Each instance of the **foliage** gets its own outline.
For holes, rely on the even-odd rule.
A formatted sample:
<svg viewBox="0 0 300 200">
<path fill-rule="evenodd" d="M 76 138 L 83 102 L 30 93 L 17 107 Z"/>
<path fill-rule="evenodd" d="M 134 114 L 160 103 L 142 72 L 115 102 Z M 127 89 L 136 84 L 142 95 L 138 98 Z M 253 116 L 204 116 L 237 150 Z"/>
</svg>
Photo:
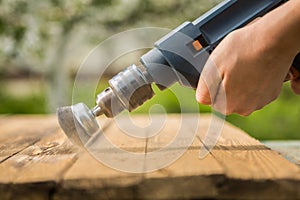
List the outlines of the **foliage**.
<svg viewBox="0 0 300 200">
<path fill-rule="evenodd" d="M 9 94 L 3 90 L 0 90 L 0 113 L 3 114 L 45 114 L 46 112 L 46 102 L 45 95 L 41 93 L 42 94 L 36 94 L 28 96 L 25 96 L 21 98 L 16 98 L 16 97 Z"/>
<path fill-rule="evenodd" d="M 218 2 L 212 1 L 206 1 L 186 0 L 180 1 L 170 0 L 166 1 L 150 0 L 71 0 L 64 1 L 52 0 L 37 1 L 33 0 L 1 0 L 0 5 L 0 40 L 5 48 L 0 49 L 0 67 L 6 67 L 8 62 L 18 66 L 23 65 L 38 70 L 46 70 L 39 68 L 46 67 L 52 49 L 58 50 L 61 45 L 59 42 L 61 37 L 70 33 L 79 34 L 87 39 L 82 43 L 85 43 L 94 38 L 99 42 L 107 37 L 120 31 L 140 26 L 151 26 L 174 27 L 187 19 L 192 20 Z M 197 7 L 193 6 L 196 4 L 200 5 Z M 70 55 L 66 55 L 68 60 Z M 159 20 L 152 20 L 153 18 Z"/>
<path fill-rule="evenodd" d="M 54 0 L 45 0 L 41 1 L 29 0 L 2 0 L 0 3 L 0 42 L 5 47 L 0 49 L 0 72 L 5 71 L 10 68 L 28 69 L 42 74 L 48 82 L 47 100 L 49 111 L 54 110 L 59 106 L 70 103 L 70 93 L 69 89 L 70 81 L 70 72 L 76 70 L 89 51 L 103 40 L 108 37 L 121 31 L 137 27 L 142 27 L 153 26 L 174 28 L 185 20 L 192 20 L 217 3 L 219 1 L 211 0 L 184 0 L 180 1 L 172 0 L 163 1 L 157 0 L 68 0 L 64 1 Z"/>
<path fill-rule="evenodd" d="M 262 140 L 267 139 L 300 139 L 300 133 L 299 135 L 300 126 L 299 122 L 300 116 L 300 97 L 295 95 L 290 89 L 288 83 L 284 85 L 281 95 L 275 102 L 270 104 L 261 110 L 254 113 L 248 117 L 243 117 L 236 115 L 229 116 L 227 119 L 230 122 L 243 129 L 247 132 Z"/>
</svg>

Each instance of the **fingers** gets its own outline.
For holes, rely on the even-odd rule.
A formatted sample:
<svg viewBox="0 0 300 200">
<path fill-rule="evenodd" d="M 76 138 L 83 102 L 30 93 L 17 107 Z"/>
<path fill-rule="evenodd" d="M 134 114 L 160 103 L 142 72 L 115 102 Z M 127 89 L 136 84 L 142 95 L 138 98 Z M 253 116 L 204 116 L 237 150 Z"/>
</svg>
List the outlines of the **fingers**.
<svg viewBox="0 0 300 200">
<path fill-rule="evenodd" d="M 217 92 L 217 87 L 219 83 L 217 80 L 217 77 L 215 77 L 217 70 L 211 58 L 209 58 L 202 71 L 199 81 L 196 93 L 196 98 L 199 103 L 207 105 L 211 105 L 213 101 L 214 97 Z"/>
<path fill-rule="evenodd" d="M 294 93 L 298 94 L 299 96 L 300 94 L 300 79 L 293 79 L 295 80 L 291 80 L 291 87 Z"/>
<path fill-rule="evenodd" d="M 213 101 L 212 106 L 214 110 L 221 113 L 225 115 L 232 114 L 228 108 L 227 100 L 226 95 L 224 84 L 224 81 L 220 81 L 218 87 L 217 92 L 215 96 Z"/>
<path fill-rule="evenodd" d="M 203 76 L 201 76 L 199 80 L 198 87 L 197 85 L 196 97 L 197 101 L 202 104 L 207 105 L 211 105 L 211 100 L 209 90 Z"/>
<path fill-rule="evenodd" d="M 222 113 L 226 112 L 226 104 L 225 91 L 224 87 L 220 87 L 222 86 L 222 76 L 212 59 L 210 58 L 207 62 L 201 74 L 198 85 L 196 93 L 196 98 L 199 103 L 206 105 L 212 105 L 214 109 Z"/>
</svg>

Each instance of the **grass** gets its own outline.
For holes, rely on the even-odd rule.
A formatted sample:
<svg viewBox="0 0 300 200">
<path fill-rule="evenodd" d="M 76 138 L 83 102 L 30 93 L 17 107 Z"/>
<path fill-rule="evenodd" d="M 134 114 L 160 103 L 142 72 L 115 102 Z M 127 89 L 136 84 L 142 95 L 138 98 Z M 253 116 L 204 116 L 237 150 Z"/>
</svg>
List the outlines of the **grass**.
<svg viewBox="0 0 300 200">
<path fill-rule="evenodd" d="M 45 114 L 47 109 L 46 108 L 47 106 L 46 95 L 44 91 L 43 85 L 40 81 L 32 80 L 15 79 L 11 80 L 0 80 L 0 114 Z"/>
<path fill-rule="evenodd" d="M 45 95 L 43 94 L 37 94 L 20 98 L 17 98 L 0 90 L 0 114 L 45 114 L 46 112 L 46 104 Z"/>
<path fill-rule="evenodd" d="M 285 84 L 283 88 L 282 92 L 279 98 L 274 102 L 270 104 L 261 110 L 254 113 L 248 117 L 243 117 L 234 115 L 227 117 L 227 120 L 232 123 L 241 128 L 255 137 L 261 140 L 276 139 L 300 139 L 300 122 L 299 124 L 300 116 L 300 97 L 293 94 L 289 88 L 289 84 Z"/>
<path fill-rule="evenodd" d="M 153 108 L 153 112 L 157 112 L 158 113 L 164 111 L 162 112 L 171 113 L 188 113 L 211 112 L 211 108 L 208 106 L 200 105 L 196 102 L 195 97 L 195 93 L 193 90 L 186 88 L 181 87 L 178 83 L 174 85 L 168 89 L 161 91 L 155 86 L 153 88 L 156 95 L 150 100 L 148 101 L 142 106 L 132 113 L 142 113 L 149 112 L 149 111 L 152 107 L 156 105 L 161 105 L 159 106 L 155 106 L 159 108 L 157 109 Z"/>
</svg>

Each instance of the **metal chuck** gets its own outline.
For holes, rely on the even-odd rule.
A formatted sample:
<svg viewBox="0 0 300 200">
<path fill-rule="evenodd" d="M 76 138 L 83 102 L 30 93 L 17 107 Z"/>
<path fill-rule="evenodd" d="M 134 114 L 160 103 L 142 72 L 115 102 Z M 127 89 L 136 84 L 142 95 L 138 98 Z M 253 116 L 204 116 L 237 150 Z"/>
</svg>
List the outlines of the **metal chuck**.
<svg viewBox="0 0 300 200">
<path fill-rule="evenodd" d="M 90 109 L 83 103 L 79 103 L 68 107 L 62 107 L 57 110 L 58 120 L 61 127 L 72 142 L 81 146 L 85 144 L 93 134 L 97 132 L 99 128 L 96 117 L 103 114 L 110 118 L 115 116 L 124 110 L 128 110 L 131 111 L 143 104 L 146 101 L 154 96 L 154 93 L 151 87 L 152 80 L 148 73 L 134 65 L 132 65 L 112 78 L 109 82 L 110 87 L 104 90 L 104 91 L 97 95 L 96 101 L 97 105 L 94 108 Z"/>
</svg>

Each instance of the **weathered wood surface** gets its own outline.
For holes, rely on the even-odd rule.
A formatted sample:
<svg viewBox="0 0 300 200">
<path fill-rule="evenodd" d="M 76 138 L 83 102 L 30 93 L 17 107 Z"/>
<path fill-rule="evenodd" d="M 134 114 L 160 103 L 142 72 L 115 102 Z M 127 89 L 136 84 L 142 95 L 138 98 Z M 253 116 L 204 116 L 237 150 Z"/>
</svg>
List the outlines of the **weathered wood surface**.
<svg viewBox="0 0 300 200">
<path fill-rule="evenodd" d="M 300 141 L 296 140 L 297 141 L 265 141 L 263 142 L 265 145 L 278 152 L 284 157 L 294 163 L 300 166 Z"/>
<path fill-rule="evenodd" d="M 114 199 L 300 199 L 300 168 L 240 130 L 227 123 L 223 127 L 221 136 L 212 151 L 203 159 L 199 159 L 200 148 L 209 148 L 203 142 L 206 133 L 211 124 L 211 115 L 184 115 L 184 125 L 180 115 L 154 116 L 152 125 L 148 116 L 136 115 L 132 119 L 139 128 L 135 129 L 133 125 L 125 118 L 120 118 L 117 123 L 112 120 L 101 118 L 100 123 L 103 131 L 91 139 L 87 145 L 90 148 L 98 145 L 102 145 L 103 137 L 124 151 L 145 156 L 145 160 L 126 163 L 126 156 L 124 152 L 124 166 L 138 171 L 149 170 L 153 164 L 158 164 L 163 160 L 167 160 L 179 150 L 189 148 L 174 162 L 169 164 L 158 170 L 153 170 L 148 173 L 132 173 L 124 172 L 108 167 L 106 163 L 101 163 L 86 151 L 71 144 L 58 126 L 55 116 L 22 116 L 0 117 L 0 199 Z M 116 159 L 121 153 L 106 145 L 91 154 L 98 153 Z M 150 163 L 147 159 L 160 149 L 163 149 L 161 156 Z M 165 149 L 171 142 L 175 140 L 175 146 Z M 184 134 L 178 135 L 178 131 L 180 127 Z M 197 127 L 193 126 L 197 122 L 199 123 Z M 196 135 L 191 139 L 195 130 Z M 130 136 L 130 132 L 136 135 Z"/>
</svg>

